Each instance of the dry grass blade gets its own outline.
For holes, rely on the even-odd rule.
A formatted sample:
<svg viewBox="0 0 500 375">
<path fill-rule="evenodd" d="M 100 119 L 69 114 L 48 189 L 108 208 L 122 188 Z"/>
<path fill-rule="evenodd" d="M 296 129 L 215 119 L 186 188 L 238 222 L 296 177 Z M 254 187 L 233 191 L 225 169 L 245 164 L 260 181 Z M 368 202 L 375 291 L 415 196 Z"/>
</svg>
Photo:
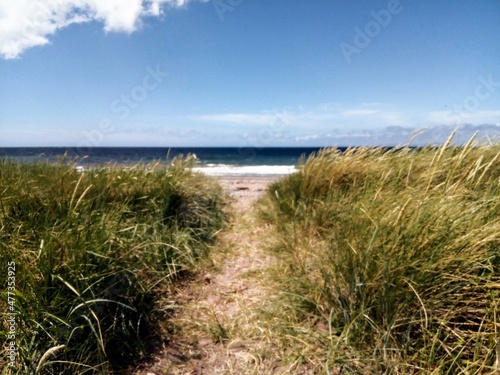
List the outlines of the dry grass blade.
<svg viewBox="0 0 500 375">
<path fill-rule="evenodd" d="M 42 356 L 36 368 L 35 373 L 39 374 L 41 370 L 50 356 L 65 348 L 67 346 L 65 345 L 59 345 L 48 349 Z"/>
<path fill-rule="evenodd" d="M 427 373 L 436 369 L 450 373 L 480 373 L 498 364 L 498 344 L 496 300 L 500 297 L 499 290 L 494 286 L 500 278 L 500 199 L 500 170 L 498 146 L 475 146 L 473 138 L 463 147 L 451 146 L 454 132 L 442 147 L 395 151 L 356 149 L 340 154 L 335 150 L 326 150 L 307 160 L 301 172 L 272 186 L 262 217 L 274 225 L 281 239 L 275 251 L 290 272 L 283 275 L 280 284 L 288 297 L 285 306 L 294 306 L 296 316 L 302 316 L 303 325 L 313 315 L 329 328 L 327 348 L 322 351 L 318 342 L 317 350 L 329 365 L 340 364 L 354 372 Z M 355 365 L 347 365 L 343 358 L 351 358 Z"/>
<path fill-rule="evenodd" d="M 191 172 L 192 158 L 181 158 L 162 168 L 139 165 L 126 169 L 118 167 L 98 167 L 79 173 L 73 165 L 44 163 L 24 164 L 0 159 L 0 226 L 2 233 L 0 244 L 0 259 L 5 263 L 13 261 L 20 267 L 18 285 L 24 287 L 17 297 L 19 317 L 24 335 L 18 341 L 17 373 L 26 374 L 35 372 L 66 374 L 89 372 L 100 374 L 121 371 L 144 355 L 152 341 L 160 340 L 157 317 L 161 295 L 167 295 L 180 278 L 195 270 L 209 252 L 215 237 L 226 222 L 223 194 L 214 181 Z M 166 223 L 163 210 L 172 196 L 176 196 L 183 207 Z M 57 354 L 57 360 L 47 360 L 53 354 Z M 2 328 L 0 334 L 7 334 Z"/>
</svg>

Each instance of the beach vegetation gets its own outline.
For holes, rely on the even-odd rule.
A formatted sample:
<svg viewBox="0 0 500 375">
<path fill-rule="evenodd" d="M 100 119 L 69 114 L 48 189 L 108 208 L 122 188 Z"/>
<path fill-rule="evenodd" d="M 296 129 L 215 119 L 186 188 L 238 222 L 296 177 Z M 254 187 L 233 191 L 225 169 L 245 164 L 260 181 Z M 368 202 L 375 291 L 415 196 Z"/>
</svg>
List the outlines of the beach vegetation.
<svg viewBox="0 0 500 375">
<path fill-rule="evenodd" d="M 271 185 L 260 209 L 260 218 L 274 228 L 276 236 L 272 250 L 277 259 L 273 272 L 276 285 L 275 313 L 282 322 L 282 336 L 289 347 L 296 346 L 296 355 L 290 357 L 293 362 L 301 358 L 318 373 L 451 374 L 495 373 L 500 367 L 500 150 L 498 146 L 476 144 L 473 139 L 465 146 L 452 146 L 451 138 L 441 147 L 378 149 L 380 148 L 324 149 L 304 160 L 300 171 Z"/>
<path fill-rule="evenodd" d="M 0 263 L 7 278 L 7 264 L 14 262 L 17 267 L 15 275 L 15 342 L 17 353 L 13 367 L 9 367 L 4 355 L 0 360 L 0 366 L 10 373 L 27 374 L 106 374 L 123 372 L 165 340 L 160 322 L 166 322 L 176 299 L 172 291 L 178 282 L 196 270 L 206 257 L 213 245 L 215 237 L 227 221 L 222 190 L 218 184 L 209 178 L 191 171 L 194 161 L 193 157 L 178 157 L 170 163 L 139 164 L 134 166 L 97 166 L 83 171 L 73 161 L 62 160 L 56 164 L 42 162 L 26 164 L 0 159 Z M 0 307 L 2 314 L 8 313 L 6 289 L 2 288 Z M 3 323 L 0 327 L 0 341 L 9 341 L 9 325 Z"/>
</svg>

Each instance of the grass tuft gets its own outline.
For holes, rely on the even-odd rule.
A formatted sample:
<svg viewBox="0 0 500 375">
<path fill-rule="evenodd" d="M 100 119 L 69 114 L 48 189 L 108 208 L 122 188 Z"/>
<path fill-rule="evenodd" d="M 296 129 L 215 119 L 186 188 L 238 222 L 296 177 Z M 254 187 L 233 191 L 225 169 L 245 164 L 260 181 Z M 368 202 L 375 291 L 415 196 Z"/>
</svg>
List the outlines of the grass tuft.
<svg viewBox="0 0 500 375">
<path fill-rule="evenodd" d="M 104 374 L 123 371 L 135 361 L 146 355 L 155 341 L 160 338 L 156 312 L 163 310 L 159 303 L 178 279 L 196 268 L 199 261 L 205 258 L 216 235 L 226 222 L 222 190 L 214 181 L 192 172 L 193 157 L 180 157 L 167 166 L 160 163 L 122 168 L 118 167 L 96 168 L 83 172 L 77 171 L 74 165 L 62 161 L 56 165 L 46 163 L 24 164 L 0 159 L 0 264 L 15 262 L 17 266 L 16 281 L 16 342 L 19 352 L 14 373 L 61 374 Z M 1 296 L 0 307 L 2 313 L 7 312 L 7 296 Z M 0 330 L 0 338 L 5 342 L 9 326 L 3 325 Z M 178 210 L 170 210 L 172 200 L 178 201 Z M 7 364 L 0 358 L 0 368 Z"/>
<path fill-rule="evenodd" d="M 327 329 L 316 341 L 316 358 L 308 359 L 322 364 L 324 373 L 348 372 L 400 374 L 417 373 L 492 373 L 498 368 L 500 263 L 500 152 L 499 146 L 476 146 L 472 141 L 463 147 L 453 147 L 449 141 L 441 148 L 399 149 L 356 148 L 342 152 L 336 149 L 325 149 L 307 159 L 299 172 L 271 185 L 260 212 L 261 218 L 277 230 L 277 244 L 274 251 L 279 260 L 277 281 L 281 292 L 281 305 L 304 327 L 311 322 Z"/>
</svg>

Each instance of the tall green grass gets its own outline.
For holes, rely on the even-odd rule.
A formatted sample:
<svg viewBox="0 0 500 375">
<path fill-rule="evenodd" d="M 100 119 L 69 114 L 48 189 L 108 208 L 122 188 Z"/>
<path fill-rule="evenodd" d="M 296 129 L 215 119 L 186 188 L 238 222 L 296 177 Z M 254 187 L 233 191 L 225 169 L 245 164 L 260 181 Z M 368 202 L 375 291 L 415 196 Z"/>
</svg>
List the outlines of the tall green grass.
<svg viewBox="0 0 500 375">
<path fill-rule="evenodd" d="M 223 195 L 219 186 L 211 180 L 191 172 L 193 158 L 177 158 L 169 167 L 160 163 L 123 168 L 95 168 L 79 174 L 72 165 L 62 162 L 56 165 L 44 163 L 26 165 L 0 159 L 0 262 L 7 278 L 7 263 L 13 261 L 17 264 L 16 285 L 17 332 L 16 340 L 19 351 L 14 374 L 104 374 L 123 371 L 143 355 L 160 339 L 157 319 L 165 308 L 158 301 L 169 300 L 168 290 L 183 274 L 195 269 L 199 261 L 205 257 L 214 238 L 226 221 L 223 209 Z M 2 288 L 1 313 L 7 312 L 6 288 Z M 0 339 L 5 342 L 8 327 L 3 325 L 0 332 Z"/>
<path fill-rule="evenodd" d="M 305 161 L 301 171 L 271 186 L 261 213 L 263 219 L 273 224 L 277 230 L 278 242 L 275 249 L 281 264 L 279 280 L 283 297 L 281 303 L 289 308 L 301 323 L 320 320 L 326 336 L 313 343 L 323 372 L 409 374 L 413 373 L 454 374 L 493 373 L 499 356 L 500 228 L 500 146 L 475 146 L 472 139 L 465 147 L 452 147 L 449 142 L 440 148 L 386 150 L 369 148 L 352 149 L 342 152 L 336 149 L 325 149 Z"/>
</svg>

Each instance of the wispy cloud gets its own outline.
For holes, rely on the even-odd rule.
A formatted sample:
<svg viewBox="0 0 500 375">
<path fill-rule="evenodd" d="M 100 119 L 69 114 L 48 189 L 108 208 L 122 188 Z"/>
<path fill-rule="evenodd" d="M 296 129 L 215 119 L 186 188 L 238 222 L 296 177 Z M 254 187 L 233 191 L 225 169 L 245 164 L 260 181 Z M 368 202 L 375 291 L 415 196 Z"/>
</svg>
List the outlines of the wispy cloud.
<svg viewBox="0 0 500 375">
<path fill-rule="evenodd" d="M 473 112 L 464 112 L 448 110 L 449 111 L 433 111 L 429 112 L 427 117 L 429 121 L 433 124 L 452 125 L 462 125 L 468 123 L 476 124 L 493 123 L 500 123 L 500 110 L 480 110 Z"/>
<path fill-rule="evenodd" d="M 419 112 L 403 110 L 387 103 L 377 103 L 364 103 L 357 105 L 344 105 L 340 103 L 324 103 L 314 107 L 305 107 L 301 106 L 279 110 L 254 113 L 243 112 L 237 113 L 229 113 L 207 114 L 189 116 L 189 119 L 201 122 L 254 126 L 265 126 L 270 124 L 278 118 L 286 119 L 287 127 L 296 129 L 313 128 L 321 129 L 327 128 L 360 129 L 380 129 L 390 126 L 419 127 L 431 127 L 444 125 L 457 127 L 467 124 L 477 125 L 486 124 L 500 124 L 500 110 L 484 110 L 467 113 L 461 113 L 449 111 L 423 111 Z"/>
<path fill-rule="evenodd" d="M 299 106 L 295 108 L 288 108 L 281 110 L 269 111 L 265 111 L 257 113 L 247 113 L 243 112 L 239 113 L 228 113 L 208 114 L 189 116 L 189 119 L 202 122 L 219 123 L 225 123 L 237 125 L 260 126 L 265 126 L 271 124 L 278 119 L 282 119 L 286 120 L 288 127 L 295 128 L 320 127 L 329 126 L 348 126 L 350 127 L 360 125 L 366 126 L 372 124 L 380 126 L 405 124 L 404 116 L 396 111 L 391 111 L 383 108 L 381 103 L 377 103 L 369 106 L 365 104 L 357 106 L 347 106 L 340 103 L 324 103 L 314 107 L 309 107 Z M 376 106 L 381 107 L 380 109 L 368 108 Z"/>
<path fill-rule="evenodd" d="M 227 123 L 245 125 L 267 125 L 272 123 L 279 115 L 278 113 L 273 114 L 269 113 L 225 113 L 223 114 L 211 114 L 195 116 L 189 116 L 189 118 L 198 121 L 206 122 Z"/>
<path fill-rule="evenodd" d="M 311 134 L 309 135 L 299 136 L 295 137 L 295 141 L 300 142 L 307 141 L 316 140 L 322 136 L 322 135 L 315 134 Z"/>
<path fill-rule="evenodd" d="M 351 109 L 344 111 L 340 112 L 341 116 L 346 118 L 353 117 L 359 117 L 370 116 L 378 113 L 380 112 L 376 110 L 362 109 Z"/>
<path fill-rule="evenodd" d="M 409 144 L 413 146 L 422 146 L 432 144 L 443 144 L 455 129 L 456 131 L 452 144 L 464 144 L 470 140 L 472 136 L 476 135 L 476 141 L 479 143 L 500 142 L 500 125 L 474 125 L 468 124 L 456 127 L 446 125 L 423 128 L 391 126 L 376 130 L 372 129 L 359 130 L 355 131 L 343 130 L 338 130 L 326 133 L 305 133 L 294 137 L 295 144 L 302 146 L 330 146 L 334 145 L 341 146 L 400 146 Z"/>
<path fill-rule="evenodd" d="M 103 22 L 105 32 L 120 32 L 131 33 L 140 28 L 142 19 L 147 16 L 161 16 L 163 7 L 182 7 L 192 0 L 57 0 L 1 0 L 0 5 L 0 56 L 6 59 L 17 58 L 27 49 L 49 43 L 49 37 L 69 25 L 94 21 Z M 196 0 L 206 2 L 209 0 Z"/>
</svg>

